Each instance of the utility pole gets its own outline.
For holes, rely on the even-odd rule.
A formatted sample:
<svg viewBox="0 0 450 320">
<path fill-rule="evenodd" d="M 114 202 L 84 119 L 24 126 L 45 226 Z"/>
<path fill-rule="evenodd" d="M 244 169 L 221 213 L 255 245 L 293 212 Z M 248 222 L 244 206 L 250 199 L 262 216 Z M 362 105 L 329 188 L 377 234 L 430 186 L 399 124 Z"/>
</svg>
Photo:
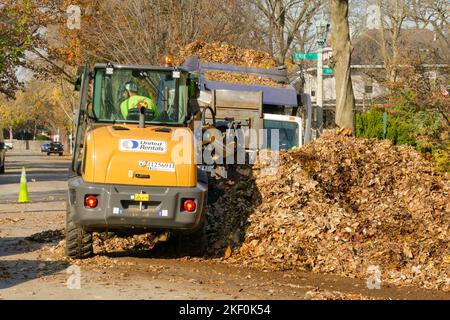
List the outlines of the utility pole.
<svg viewBox="0 0 450 320">
<path fill-rule="evenodd" d="M 325 19 L 323 12 L 316 24 L 316 41 L 318 48 L 317 71 L 317 92 L 316 96 L 317 108 L 317 127 L 319 134 L 323 128 L 323 49 L 325 45 L 327 40 L 327 36 L 330 26 L 330 25 Z"/>
<path fill-rule="evenodd" d="M 316 95 L 317 111 L 317 125 L 319 132 L 321 132 L 323 128 L 323 48 L 319 46 L 318 50 L 317 71 L 317 91 Z"/>
</svg>

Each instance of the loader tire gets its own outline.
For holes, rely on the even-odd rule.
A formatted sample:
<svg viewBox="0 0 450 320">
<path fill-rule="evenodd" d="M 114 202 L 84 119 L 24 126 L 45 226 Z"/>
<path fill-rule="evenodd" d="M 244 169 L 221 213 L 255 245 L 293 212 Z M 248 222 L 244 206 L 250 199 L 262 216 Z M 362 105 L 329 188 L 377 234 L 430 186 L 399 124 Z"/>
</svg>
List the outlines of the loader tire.
<svg viewBox="0 0 450 320">
<path fill-rule="evenodd" d="M 206 255 L 207 244 L 206 229 L 206 225 L 205 221 L 202 221 L 200 226 L 195 232 L 188 234 L 177 234 L 175 239 L 176 251 L 177 255 L 182 256 L 200 257 Z"/>
<path fill-rule="evenodd" d="M 93 254 L 93 242 L 92 233 L 86 231 L 82 228 L 76 226 L 72 220 L 72 216 L 69 208 L 67 209 L 66 224 L 66 255 L 71 258 L 80 259 L 85 259 L 91 257 Z"/>
</svg>

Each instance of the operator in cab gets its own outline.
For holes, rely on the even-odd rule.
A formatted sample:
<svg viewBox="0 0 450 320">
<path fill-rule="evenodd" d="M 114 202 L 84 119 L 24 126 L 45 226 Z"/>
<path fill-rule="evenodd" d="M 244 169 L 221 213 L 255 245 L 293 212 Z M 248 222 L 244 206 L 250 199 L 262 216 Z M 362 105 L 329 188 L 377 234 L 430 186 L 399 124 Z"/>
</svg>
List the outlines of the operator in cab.
<svg viewBox="0 0 450 320">
<path fill-rule="evenodd" d="M 123 97 L 125 100 L 121 103 L 120 108 L 122 114 L 125 120 L 128 116 L 129 110 L 143 107 L 143 106 L 147 108 L 147 110 L 153 110 L 153 117 L 158 117 L 159 113 L 158 109 L 154 101 L 148 97 L 139 95 L 139 88 L 137 84 L 131 81 L 130 81 L 125 84 L 123 92 Z"/>
</svg>

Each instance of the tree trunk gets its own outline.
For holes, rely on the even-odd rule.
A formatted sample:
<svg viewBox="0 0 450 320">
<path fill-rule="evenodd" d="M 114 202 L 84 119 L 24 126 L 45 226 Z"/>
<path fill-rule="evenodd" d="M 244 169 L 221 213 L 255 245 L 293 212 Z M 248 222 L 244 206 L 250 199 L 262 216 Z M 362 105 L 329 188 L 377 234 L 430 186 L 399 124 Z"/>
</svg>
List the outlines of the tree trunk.
<svg viewBox="0 0 450 320">
<path fill-rule="evenodd" d="M 10 125 L 9 130 L 9 138 L 11 145 L 13 141 L 13 129 Z"/>
<path fill-rule="evenodd" d="M 351 79 L 351 47 L 349 31 L 348 16 L 348 0 L 330 0 L 331 4 L 331 20 L 332 24 L 331 41 L 333 50 L 334 70 L 336 82 L 336 110 L 335 123 L 340 128 L 349 128 L 354 132 L 353 110 L 355 105 L 355 101 Z"/>
<path fill-rule="evenodd" d="M 284 5 L 282 0 L 275 0 L 275 6 L 274 11 L 276 19 L 275 23 L 276 29 L 277 47 L 277 54 L 276 58 L 279 66 L 283 65 L 285 61 L 285 45 L 286 47 L 285 40 L 285 22 L 286 24 L 285 17 L 286 19 Z"/>
</svg>

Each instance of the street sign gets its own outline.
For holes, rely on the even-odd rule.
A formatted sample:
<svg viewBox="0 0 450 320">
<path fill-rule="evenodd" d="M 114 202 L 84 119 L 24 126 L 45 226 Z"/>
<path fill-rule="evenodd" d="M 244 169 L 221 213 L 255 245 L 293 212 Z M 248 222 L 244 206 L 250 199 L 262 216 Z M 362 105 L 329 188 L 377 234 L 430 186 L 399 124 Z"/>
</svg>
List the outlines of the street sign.
<svg viewBox="0 0 450 320">
<path fill-rule="evenodd" d="M 324 67 L 326 68 L 323 68 L 323 74 L 326 75 L 333 75 L 333 69 L 328 67 Z"/>
<path fill-rule="evenodd" d="M 318 59 L 318 55 L 317 52 L 295 52 L 293 55 L 293 59 L 296 60 L 316 60 Z"/>
</svg>

